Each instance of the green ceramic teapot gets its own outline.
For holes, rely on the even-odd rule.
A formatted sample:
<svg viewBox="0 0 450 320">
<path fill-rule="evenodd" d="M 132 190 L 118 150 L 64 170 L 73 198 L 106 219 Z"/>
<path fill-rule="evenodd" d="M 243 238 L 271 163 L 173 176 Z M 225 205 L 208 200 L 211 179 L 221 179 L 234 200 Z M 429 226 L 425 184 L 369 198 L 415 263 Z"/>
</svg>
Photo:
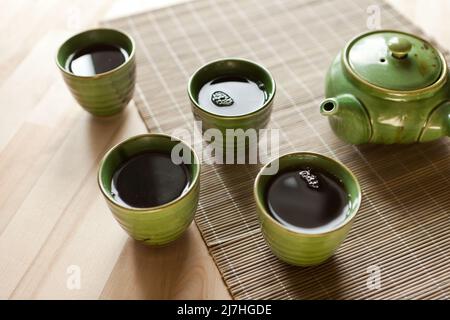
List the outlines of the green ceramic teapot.
<svg viewBox="0 0 450 320">
<path fill-rule="evenodd" d="M 354 144 L 372 143 L 385 144 L 426 142 L 450 135 L 450 87 L 447 64 L 443 54 L 428 42 L 416 36 L 404 32 L 385 30 L 366 33 L 353 39 L 334 60 L 326 76 L 326 98 L 320 105 L 320 113 L 329 118 L 329 122 L 336 135 L 345 141 Z"/>
</svg>

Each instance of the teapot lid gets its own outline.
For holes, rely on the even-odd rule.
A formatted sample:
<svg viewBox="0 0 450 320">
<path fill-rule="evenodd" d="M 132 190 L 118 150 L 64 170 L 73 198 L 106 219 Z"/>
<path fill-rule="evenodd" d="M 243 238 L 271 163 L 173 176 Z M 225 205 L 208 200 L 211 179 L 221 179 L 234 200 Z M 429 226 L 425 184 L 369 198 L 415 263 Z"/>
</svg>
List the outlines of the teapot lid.
<svg viewBox="0 0 450 320">
<path fill-rule="evenodd" d="M 441 76 L 445 67 L 445 61 L 439 51 L 426 41 L 410 34 L 396 31 L 376 31 L 364 34 L 354 39 L 347 47 L 345 51 L 345 60 L 349 68 L 361 79 L 377 87 L 397 91 L 412 91 L 425 88 L 434 84 Z"/>
</svg>

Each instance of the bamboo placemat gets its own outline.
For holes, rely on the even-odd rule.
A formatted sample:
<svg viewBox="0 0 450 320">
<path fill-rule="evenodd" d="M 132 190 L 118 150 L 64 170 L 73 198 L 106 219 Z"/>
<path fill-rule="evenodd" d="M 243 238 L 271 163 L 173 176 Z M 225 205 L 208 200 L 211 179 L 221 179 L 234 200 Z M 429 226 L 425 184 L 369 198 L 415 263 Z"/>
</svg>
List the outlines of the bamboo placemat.
<svg viewBox="0 0 450 320">
<path fill-rule="evenodd" d="M 281 129 L 281 153 L 296 150 L 310 150 L 337 158 L 353 170 L 359 179 L 363 190 L 363 204 L 350 235 L 332 259 L 319 267 L 297 268 L 281 263 L 271 254 L 261 235 L 254 208 L 252 189 L 258 166 L 223 166 L 203 165 L 201 198 L 196 222 L 213 257 L 233 297 L 239 299 L 392 299 L 449 298 L 450 196 L 450 140 L 446 139 L 427 144 L 403 146 L 351 146 L 337 139 L 331 131 L 326 119 L 319 114 L 318 106 L 323 94 L 325 72 L 334 57 L 349 39 L 367 29 L 368 7 L 374 4 L 374 0 L 292 0 L 280 1 L 258 0 L 224 0 L 214 1 L 198 0 L 105 23 L 129 32 L 137 41 L 138 73 L 135 101 L 149 130 L 170 133 L 181 127 L 192 129 L 193 120 L 186 91 L 188 77 L 199 67 L 210 60 L 233 56 L 246 58 L 260 62 L 274 74 L 279 86 L 270 127 Z M 378 2 L 382 27 L 421 33 L 418 29 L 387 4 Z M 378 275 L 379 283 L 372 278 Z"/>
</svg>

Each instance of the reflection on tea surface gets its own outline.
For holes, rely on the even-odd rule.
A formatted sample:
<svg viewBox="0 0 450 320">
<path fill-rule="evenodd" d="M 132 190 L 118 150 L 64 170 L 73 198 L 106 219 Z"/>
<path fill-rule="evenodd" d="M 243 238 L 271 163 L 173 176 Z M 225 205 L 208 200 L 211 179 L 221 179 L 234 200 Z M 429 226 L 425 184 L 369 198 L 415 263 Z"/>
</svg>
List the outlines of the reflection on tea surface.
<svg viewBox="0 0 450 320">
<path fill-rule="evenodd" d="M 242 76 L 224 76 L 215 79 L 205 84 L 200 90 L 198 98 L 199 105 L 205 110 L 214 114 L 225 116 L 238 116 L 248 114 L 258 110 L 265 104 L 268 96 L 264 84 L 260 81 L 254 81 Z"/>
<path fill-rule="evenodd" d="M 271 182 L 266 194 L 267 206 L 271 215 L 278 221 L 283 224 L 301 232 L 307 231 L 311 233 L 317 233 L 324 232 L 340 225 L 345 221 L 348 210 L 348 201 L 349 197 L 342 183 L 336 178 L 327 172 L 307 168 L 291 171 L 283 172 L 275 176 Z"/>
<path fill-rule="evenodd" d="M 123 64 L 128 57 L 126 50 L 117 46 L 99 43 L 81 49 L 73 53 L 66 63 L 66 69 L 76 75 L 83 76 L 92 76 L 98 74 L 107 72 L 116 68 Z"/>
<path fill-rule="evenodd" d="M 139 208 L 147 208 L 159 206 L 169 202 L 177 198 L 187 190 L 190 184 L 190 175 L 186 164 L 174 164 L 169 154 L 154 152 L 144 152 L 133 157 L 120 166 L 114 175 L 111 184 L 111 194 L 116 201 L 125 206 Z"/>
</svg>

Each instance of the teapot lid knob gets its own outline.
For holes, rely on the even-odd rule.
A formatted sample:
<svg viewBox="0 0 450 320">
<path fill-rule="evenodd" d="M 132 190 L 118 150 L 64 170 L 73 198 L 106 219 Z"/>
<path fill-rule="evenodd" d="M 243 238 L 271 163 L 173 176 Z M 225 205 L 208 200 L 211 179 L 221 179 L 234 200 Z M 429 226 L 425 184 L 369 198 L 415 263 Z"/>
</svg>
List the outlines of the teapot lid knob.
<svg viewBox="0 0 450 320">
<path fill-rule="evenodd" d="M 392 54 L 392 56 L 398 59 L 402 59 L 406 57 L 411 50 L 412 46 L 411 42 L 406 39 L 406 38 L 395 36 L 388 40 L 388 47 Z"/>
</svg>

